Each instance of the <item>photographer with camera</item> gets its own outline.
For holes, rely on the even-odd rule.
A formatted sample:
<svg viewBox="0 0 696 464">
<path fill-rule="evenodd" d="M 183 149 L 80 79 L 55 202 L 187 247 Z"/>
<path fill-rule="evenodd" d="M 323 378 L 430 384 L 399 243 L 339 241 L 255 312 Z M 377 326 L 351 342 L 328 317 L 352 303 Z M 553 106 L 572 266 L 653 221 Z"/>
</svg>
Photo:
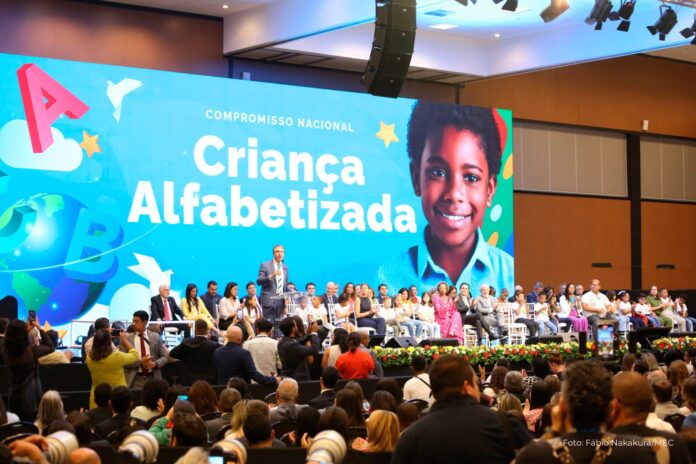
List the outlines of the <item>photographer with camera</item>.
<svg viewBox="0 0 696 464">
<path fill-rule="evenodd" d="M 124 367 L 131 364 L 138 362 L 139 358 L 138 354 L 131 344 L 125 332 L 120 332 L 119 336 L 121 347 L 127 351 L 126 353 L 114 349 L 110 333 L 105 329 L 101 329 L 95 333 L 91 350 L 87 358 L 86 363 L 91 375 L 92 381 L 90 396 L 90 408 L 95 408 L 96 404 L 94 400 L 94 390 L 96 386 L 102 383 L 107 383 L 113 387 L 120 386 L 128 386 L 126 381 Z"/>
<path fill-rule="evenodd" d="M 278 351 L 282 366 L 281 374 L 285 377 L 290 377 L 296 380 L 310 380 L 309 366 L 313 361 L 313 357 L 316 353 L 309 335 L 302 338 L 298 338 L 298 331 L 295 320 L 291 317 L 287 317 L 280 322 L 280 329 L 283 335 L 278 344 Z"/>
</svg>

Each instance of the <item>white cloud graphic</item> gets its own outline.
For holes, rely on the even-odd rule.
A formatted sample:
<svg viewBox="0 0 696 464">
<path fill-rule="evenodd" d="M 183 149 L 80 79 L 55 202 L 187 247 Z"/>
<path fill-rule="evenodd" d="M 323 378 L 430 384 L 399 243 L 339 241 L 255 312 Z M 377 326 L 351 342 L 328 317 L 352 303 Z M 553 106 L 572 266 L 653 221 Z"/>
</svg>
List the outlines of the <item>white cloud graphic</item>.
<svg viewBox="0 0 696 464">
<path fill-rule="evenodd" d="M 27 123 L 25 120 L 17 119 L 6 123 L 0 130 L 0 160 L 11 167 L 19 169 L 27 169 L 68 172 L 76 170 L 82 164 L 83 154 L 78 142 L 72 139 L 66 139 L 60 131 L 52 127 L 51 130 L 54 140 L 53 144 L 43 153 L 35 154 L 32 149 Z"/>
</svg>

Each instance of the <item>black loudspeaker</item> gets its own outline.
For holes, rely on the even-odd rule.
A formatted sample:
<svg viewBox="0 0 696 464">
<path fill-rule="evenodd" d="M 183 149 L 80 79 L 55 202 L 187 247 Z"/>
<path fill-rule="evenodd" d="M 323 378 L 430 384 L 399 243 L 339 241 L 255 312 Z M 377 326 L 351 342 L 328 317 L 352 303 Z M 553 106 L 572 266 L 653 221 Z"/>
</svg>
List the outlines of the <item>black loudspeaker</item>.
<svg viewBox="0 0 696 464">
<path fill-rule="evenodd" d="M 416 339 L 409 336 L 403 337 L 394 337 L 388 340 L 385 344 L 385 348 L 406 348 L 410 346 L 417 347 L 418 343 Z"/>
<path fill-rule="evenodd" d="M 374 95 L 396 98 L 399 94 L 408 71 L 414 47 L 416 30 L 416 0 L 377 0 L 376 5 L 376 17 L 374 37 L 370 56 L 362 78 L 362 82 L 369 92 Z"/>
<path fill-rule="evenodd" d="M 380 346 L 384 342 L 385 336 L 386 335 L 369 335 L 369 342 L 368 347 L 372 348 L 373 347 Z"/>
<path fill-rule="evenodd" d="M 579 354 L 583 355 L 587 353 L 587 333 L 588 332 L 584 331 L 583 332 L 579 332 L 579 338 L 578 342 L 579 346 Z"/>
<path fill-rule="evenodd" d="M 540 336 L 530 337 L 526 339 L 526 345 L 530 345 L 540 343 L 563 343 L 563 336 L 554 335 L 552 336 Z"/>
<path fill-rule="evenodd" d="M 441 338 L 439 339 L 424 339 L 420 342 L 419 346 L 423 347 L 428 346 L 459 346 L 459 341 L 455 338 Z"/>
<path fill-rule="evenodd" d="M 636 352 L 636 346 L 639 342 L 643 350 L 651 350 L 652 346 L 651 341 L 660 338 L 668 336 L 668 335 L 672 329 L 671 327 L 641 327 L 643 328 L 638 328 L 633 331 L 629 332 L 629 352 Z"/>
</svg>

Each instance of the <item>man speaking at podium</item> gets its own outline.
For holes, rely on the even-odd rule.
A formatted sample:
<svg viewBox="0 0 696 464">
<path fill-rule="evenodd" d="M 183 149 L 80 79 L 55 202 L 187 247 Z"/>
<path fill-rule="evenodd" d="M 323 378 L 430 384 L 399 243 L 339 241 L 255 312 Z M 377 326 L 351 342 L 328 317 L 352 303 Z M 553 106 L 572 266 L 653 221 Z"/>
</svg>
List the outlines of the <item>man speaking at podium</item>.
<svg viewBox="0 0 696 464">
<path fill-rule="evenodd" d="M 285 252 L 283 245 L 275 245 L 273 248 L 273 258 L 272 260 L 261 263 L 257 279 L 257 284 L 261 286 L 261 296 L 260 303 L 262 307 L 264 317 L 273 323 L 275 336 L 280 337 L 279 324 L 283 317 L 283 311 L 285 302 L 283 293 L 288 292 L 288 268 L 283 261 Z"/>
</svg>

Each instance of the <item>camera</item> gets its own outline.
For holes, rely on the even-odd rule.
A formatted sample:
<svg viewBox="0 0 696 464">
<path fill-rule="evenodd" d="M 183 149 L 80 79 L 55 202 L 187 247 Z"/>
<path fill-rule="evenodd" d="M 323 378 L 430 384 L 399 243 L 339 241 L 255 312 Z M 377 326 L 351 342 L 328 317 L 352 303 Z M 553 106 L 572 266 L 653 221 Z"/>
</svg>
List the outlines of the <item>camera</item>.
<svg viewBox="0 0 696 464">
<path fill-rule="evenodd" d="M 345 440 L 338 432 L 331 430 L 326 430 L 317 434 L 307 452 L 307 462 L 312 462 L 337 464 L 341 464 L 346 455 L 347 447 Z"/>
<path fill-rule="evenodd" d="M 30 322 L 34 322 L 36 319 L 36 311 L 32 310 L 29 310 L 28 313 L 28 319 Z"/>
<path fill-rule="evenodd" d="M 131 462 L 147 463 L 151 463 L 156 460 L 159 450 L 159 445 L 154 435 L 144 430 L 139 430 L 132 433 L 124 439 L 118 450 L 119 455 L 130 458 Z"/>
<path fill-rule="evenodd" d="M 52 464 L 61 464 L 68 461 L 68 456 L 71 452 L 79 447 L 78 441 L 75 435 L 66 431 L 58 431 L 46 437 L 47 448 L 44 454 L 47 461 Z"/>
</svg>

